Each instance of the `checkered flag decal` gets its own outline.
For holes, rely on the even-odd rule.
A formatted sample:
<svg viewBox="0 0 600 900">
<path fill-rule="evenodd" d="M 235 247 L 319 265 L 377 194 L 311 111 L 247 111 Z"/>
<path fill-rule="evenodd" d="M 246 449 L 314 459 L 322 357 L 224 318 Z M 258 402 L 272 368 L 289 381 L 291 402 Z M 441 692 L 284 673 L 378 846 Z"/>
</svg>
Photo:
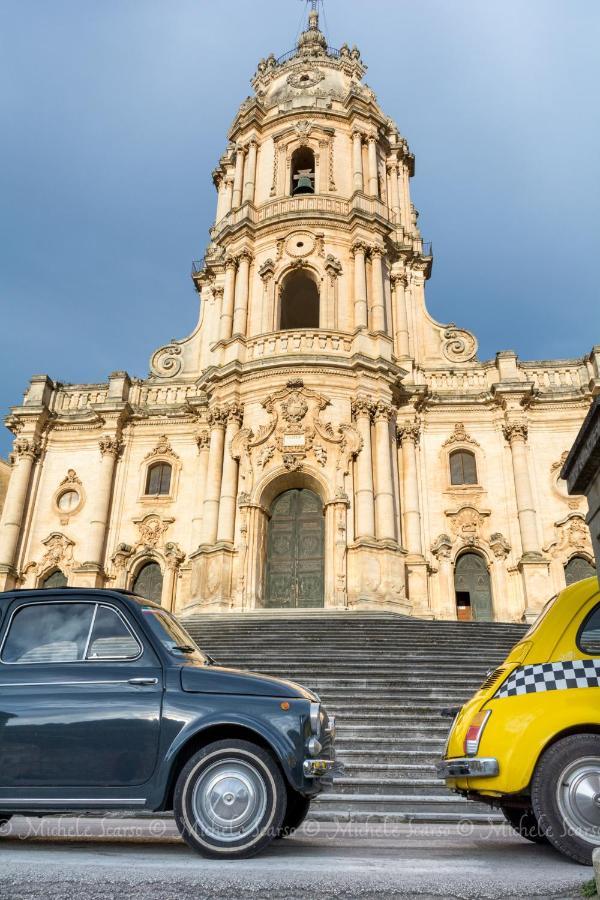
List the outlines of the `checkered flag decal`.
<svg viewBox="0 0 600 900">
<path fill-rule="evenodd" d="M 502 698 L 531 693 L 578 688 L 600 687 L 600 659 L 587 659 L 530 665 L 523 666 L 512 672 L 496 692 L 495 698 Z"/>
</svg>

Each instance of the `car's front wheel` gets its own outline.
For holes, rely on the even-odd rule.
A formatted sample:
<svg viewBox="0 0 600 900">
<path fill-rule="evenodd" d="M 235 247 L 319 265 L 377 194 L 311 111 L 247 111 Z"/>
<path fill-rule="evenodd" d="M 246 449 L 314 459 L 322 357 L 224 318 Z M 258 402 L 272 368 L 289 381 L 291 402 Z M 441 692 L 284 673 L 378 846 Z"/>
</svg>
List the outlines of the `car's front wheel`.
<svg viewBox="0 0 600 900">
<path fill-rule="evenodd" d="M 547 843 L 548 839 L 540 828 L 533 809 L 529 808 L 502 807 L 502 812 L 505 818 L 512 828 L 522 837 L 534 843 Z"/>
<path fill-rule="evenodd" d="M 287 796 L 287 807 L 281 828 L 278 837 L 283 838 L 291 837 L 300 826 L 308 814 L 310 807 L 311 800 L 308 798 L 290 789 Z"/>
<path fill-rule="evenodd" d="M 584 865 L 591 865 L 593 848 L 600 846 L 600 735 L 588 733 L 568 736 L 550 747 L 542 756 L 537 766 L 532 783 L 532 802 L 535 815 L 548 840 L 561 852 Z"/>
<path fill-rule="evenodd" d="M 286 808 L 286 788 L 283 777 L 276 762 L 267 751 L 250 742 L 232 739 L 211 743 L 198 752 L 186 763 L 177 780 L 174 797 L 174 811 L 177 824 L 182 837 L 193 849 L 210 858 L 231 859 L 250 857 L 262 851 L 280 832 Z"/>
</svg>

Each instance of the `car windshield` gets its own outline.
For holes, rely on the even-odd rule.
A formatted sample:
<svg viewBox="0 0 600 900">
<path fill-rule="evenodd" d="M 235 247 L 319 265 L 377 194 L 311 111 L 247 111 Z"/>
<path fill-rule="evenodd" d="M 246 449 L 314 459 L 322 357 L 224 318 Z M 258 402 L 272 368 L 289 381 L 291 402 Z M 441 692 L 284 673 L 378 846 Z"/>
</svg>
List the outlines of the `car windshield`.
<svg viewBox="0 0 600 900">
<path fill-rule="evenodd" d="M 145 607 L 143 613 L 153 633 L 167 650 L 178 657 L 186 656 L 201 660 L 205 664 L 209 664 L 209 659 L 198 647 L 191 637 L 173 616 L 163 610 Z"/>
</svg>

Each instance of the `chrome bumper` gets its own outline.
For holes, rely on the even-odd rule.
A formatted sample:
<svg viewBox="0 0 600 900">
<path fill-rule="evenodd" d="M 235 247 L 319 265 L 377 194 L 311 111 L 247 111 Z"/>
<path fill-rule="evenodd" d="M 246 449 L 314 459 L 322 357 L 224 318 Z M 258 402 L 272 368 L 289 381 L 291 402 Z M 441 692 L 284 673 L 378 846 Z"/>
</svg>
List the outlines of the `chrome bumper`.
<svg viewBox="0 0 600 900">
<path fill-rule="evenodd" d="M 499 764 L 497 759 L 488 757 L 466 757 L 464 758 L 454 758 L 441 760 L 436 766 L 436 770 L 438 777 L 442 778 L 473 777 L 493 777 L 499 775 Z"/>
<path fill-rule="evenodd" d="M 303 761 L 303 773 L 306 778 L 321 778 L 326 779 L 331 778 L 335 775 L 341 775 L 344 770 L 343 764 L 335 760 L 329 759 L 316 759 L 310 758 Z"/>
</svg>

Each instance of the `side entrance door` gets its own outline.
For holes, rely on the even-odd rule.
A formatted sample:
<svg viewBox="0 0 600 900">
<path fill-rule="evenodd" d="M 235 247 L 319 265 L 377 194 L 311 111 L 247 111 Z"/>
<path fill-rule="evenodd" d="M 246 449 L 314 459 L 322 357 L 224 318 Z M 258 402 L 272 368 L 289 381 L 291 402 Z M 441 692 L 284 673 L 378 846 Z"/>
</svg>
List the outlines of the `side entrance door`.
<svg viewBox="0 0 600 900">
<path fill-rule="evenodd" d="M 280 494 L 273 502 L 267 540 L 266 592 L 265 605 L 272 608 L 324 607 L 324 520 L 322 503 L 316 494 L 307 489 L 293 489 Z"/>
<path fill-rule="evenodd" d="M 464 553 L 457 560 L 455 570 L 455 585 L 457 608 L 457 616 L 459 620 L 493 621 L 493 613 L 491 587 L 489 573 L 484 559 L 476 553 Z"/>
</svg>

